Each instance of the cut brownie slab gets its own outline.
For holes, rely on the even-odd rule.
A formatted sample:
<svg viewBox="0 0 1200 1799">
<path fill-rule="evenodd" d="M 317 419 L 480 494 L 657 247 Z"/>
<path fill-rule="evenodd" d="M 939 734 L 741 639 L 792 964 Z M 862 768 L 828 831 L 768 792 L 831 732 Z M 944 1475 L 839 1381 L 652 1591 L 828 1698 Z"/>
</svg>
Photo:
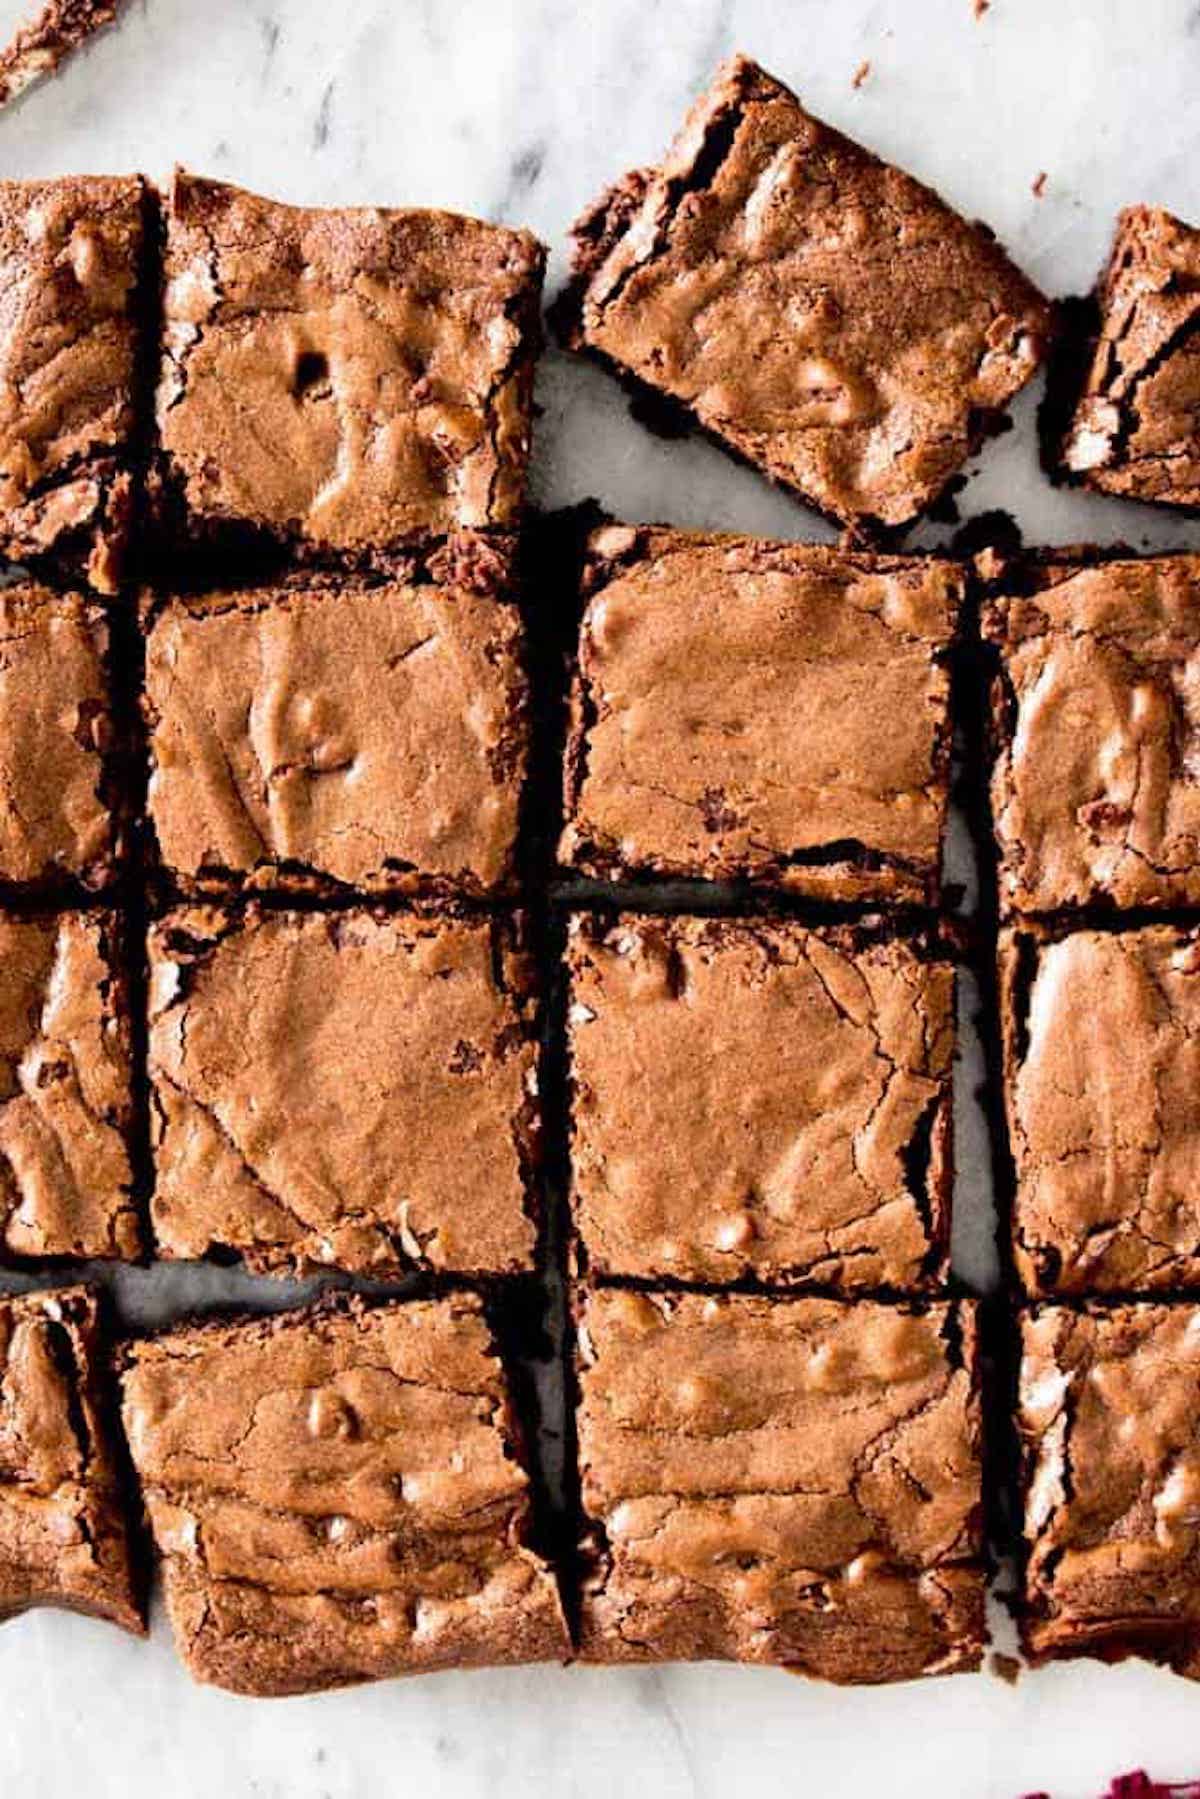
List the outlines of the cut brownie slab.
<svg viewBox="0 0 1200 1799">
<path fill-rule="evenodd" d="M 752 1276 L 771 1282 L 907 1289 L 926 1287 L 944 1273 L 950 1206 L 951 1069 L 954 1040 L 954 971 L 911 945 L 847 930 L 818 933 L 788 922 L 623 917 L 615 921 L 574 919 L 567 953 L 571 974 L 570 1047 L 573 1087 L 572 1191 L 577 1227 L 588 1268 L 598 1274 L 717 1282 Z"/>
<path fill-rule="evenodd" d="M 852 555 L 824 548 L 640 527 L 610 526 L 591 537 L 584 578 L 588 602 L 582 625 L 567 768 L 563 860 L 600 877 L 639 874 L 753 880 L 826 899 L 933 902 L 937 895 L 948 798 L 950 740 L 948 655 L 963 594 L 963 572 L 947 560 Z"/>
<path fill-rule="evenodd" d="M 96 1296 L 83 1287 L 0 1298 L 0 1616 L 9 1617 L 37 1605 L 56 1605 L 106 1618 L 140 1635 L 144 1629 L 144 1603 L 132 1573 L 125 1512 L 112 1445 L 110 1404 Z"/>
<path fill-rule="evenodd" d="M 1200 1311 L 1193 1306 L 1142 1304 L 1106 1308 L 1042 1307 L 1024 1317 L 1019 1422 L 1023 1445 L 1027 1564 L 1023 1629 L 1027 1649 L 1036 1659 L 1090 1653 L 1110 1660 L 1133 1654 L 1162 1662 L 1195 1679 L 1200 1675 Z"/>
<path fill-rule="evenodd" d="M 75 177 L 46 181 L 0 182 L 0 555 L 20 562 L 47 558 L 84 576 L 102 593 L 115 592 L 129 523 L 139 293 L 145 234 L 146 188 L 141 178 Z"/>
<path fill-rule="evenodd" d="M 527 750 L 527 695 L 522 627 L 516 606 L 421 571 L 371 587 L 349 576 L 322 589 L 298 586 L 220 593 L 168 604 L 157 610 L 147 640 L 145 706 L 151 755 L 148 808 L 162 867 L 184 891 L 229 888 L 322 888 L 489 893 L 511 883 Z"/>
<path fill-rule="evenodd" d="M 1000 669 L 994 690 L 995 759 L 992 798 L 1002 903 L 1016 912 L 1043 912 L 1088 905 L 1117 907 L 1195 905 L 1200 902 L 1200 556 L 1176 555 L 1145 559 L 1047 560 L 998 575 L 1012 589 L 985 609 L 984 632 L 999 647 Z"/>
<path fill-rule="evenodd" d="M 869 1302 L 651 1295 L 601 1290 L 588 1297 L 581 1322 L 579 1435 L 584 1507 L 595 1528 L 594 1564 L 582 1590 L 581 1652 L 601 1662 L 720 1658 L 777 1664 L 843 1683 L 879 1682 L 978 1667 L 984 1638 L 979 1407 L 972 1307 L 940 1304 L 921 1312 Z"/>
<path fill-rule="evenodd" d="M 279 539 L 290 549 L 359 558 L 413 538 L 468 527 L 511 527 L 519 518 L 528 453 L 543 251 L 531 235 L 443 212 L 377 209 L 312 210 L 288 206 L 178 172 L 170 195 L 165 256 L 165 346 L 158 396 L 159 479 L 182 512 L 183 529 L 200 537 L 238 526 Z"/>
<path fill-rule="evenodd" d="M 557 310 L 564 339 L 685 407 L 720 442 L 829 515 L 843 521 L 902 526 L 931 504 L 1042 358 L 1050 320 L 1049 306 L 979 225 L 967 223 L 931 191 L 806 113 L 793 93 L 743 56 L 721 67 L 660 167 L 633 172 L 575 225 L 574 277 Z"/>
<path fill-rule="evenodd" d="M 1016 1178 L 1012 1240 L 1018 1269 L 1029 1290 L 1039 1293 L 1200 1289 L 1200 932 L 1165 926 L 1120 932 L 1076 931 L 1061 937 L 1026 928 L 1002 933 L 1000 963 L 1007 1110 Z"/>
<path fill-rule="evenodd" d="M 502 921 L 440 915 L 265 912 L 251 906 L 243 916 L 201 908 L 177 910 L 153 928 L 150 939 L 151 1008 L 149 1058 L 156 1179 L 152 1218 L 160 1253 L 173 1258 L 236 1251 L 254 1268 L 278 1274 L 327 1264 L 375 1276 L 399 1275 L 415 1265 L 466 1273 L 502 1274 L 531 1267 L 536 1232 L 531 1167 L 538 1117 L 529 966 Z"/>
<path fill-rule="evenodd" d="M 252 1695 L 296 1693 L 437 1668 L 565 1658 L 568 1648 L 553 1572 L 527 1545 L 529 1489 L 508 1404 L 505 1378 L 477 1300 L 458 1296 L 440 1301 L 369 1306 L 354 1298 L 306 1312 L 185 1327 L 132 1346 L 122 1378 L 124 1420 L 165 1572 L 167 1606 L 180 1652 L 194 1677 Z"/>
<path fill-rule="evenodd" d="M 132 1123 L 130 1024 L 121 921 L 114 915 L 96 912 L 27 919 L 0 913 L 0 1247 L 9 1258 L 134 1258 L 142 1248 L 138 1213 L 133 1200 L 129 1141 Z"/>
<path fill-rule="evenodd" d="M 1058 450 L 1063 473 L 1099 490 L 1139 500 L 1194 509 L 1200 508 L 1200 230 L 1159 209 L 1136 205 L 1121 213 L 1110 258 L 1096 295 L 1098 328 L 1085 363 L 1081 391 Z"/>
</svg>

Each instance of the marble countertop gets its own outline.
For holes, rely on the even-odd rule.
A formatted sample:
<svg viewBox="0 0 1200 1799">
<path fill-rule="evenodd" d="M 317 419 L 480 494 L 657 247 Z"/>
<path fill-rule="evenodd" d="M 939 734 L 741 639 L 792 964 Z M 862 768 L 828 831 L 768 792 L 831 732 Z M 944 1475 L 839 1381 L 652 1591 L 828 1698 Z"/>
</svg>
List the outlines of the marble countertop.
<svg viewBox="0 0 1200 1799">
<path fill-rule="evenodd" d="M 124 20 L 0 118 L 0 170 L 12 176 L 137 169 L 164 176 L 175 161 L 296 202 L 438 204 L 533 227 L 552 247 L 551 288 L 561 279 L 563 236 L 572 217 L 613 175 L 658 154 L 719 57 L 741 47 L 797 88 L 813 109 L 937 186 L 966 212 L 987 218 L 1023 266 L 1052 294 L 1089 287 L 1121 205 L 1144 199 L 1200 220 L 1200 7 L 1195 0 L 995 0 L 980 20 L 966 0 L 526 0 L 129 0 Z M 1200 1776 L 1200 1691 L 1149 1667 L 1060 1666 L 1010 1686 L 982 1675 L 879 1691 L 837 1691 L 772 1672 L 712 1666 L 619 1671 L 537 1669 L 431 1677 L 303 1700 L 251 1702 L 192 1686 L 175 1659 L 164 1619 L 144 1646 L 90 1621 L 42 1611 L 0 1629 L 0 1784 L 28 1799 L 275 1796 L 340 1799 L 407 1789 L 448 1799 L 554 1793 L 562 1799 L 595 1799 L 640 1788 L 660 1799 L 890 1794 L 903 1799 L 1012 1799 L 1031 1790 L 1091 1799 L 1113 1773 L 1144 1765 L 1162 1778 Z M 831 535 L 809 514 L 706 445 L 649 437 L 606 375 L 552 352 L 541 367 L 534 498 L 551 506 L 593 495 L 617 515 L 809 538 Z M 1120 503 L 1054 493 L 1035 468 L 1033 394 L 1015 409 L 1015 429 L 990 448 L 959 501 L 964 516 L 997 505 L 1013 512 L 1029 540 L 1200 546 L 1200 529 Z M 979 1070 L 968 1028 L 959 1084 L 957 1268 L 980 1289 L 992 1279 L 985 1131 L 971 1098 Z M 251 1286 L 216 1270 L 124 1276 L 121 1302 L 136 1319 Z M 0 0 L 0 29 L 28 6 Z"/>
</svg>

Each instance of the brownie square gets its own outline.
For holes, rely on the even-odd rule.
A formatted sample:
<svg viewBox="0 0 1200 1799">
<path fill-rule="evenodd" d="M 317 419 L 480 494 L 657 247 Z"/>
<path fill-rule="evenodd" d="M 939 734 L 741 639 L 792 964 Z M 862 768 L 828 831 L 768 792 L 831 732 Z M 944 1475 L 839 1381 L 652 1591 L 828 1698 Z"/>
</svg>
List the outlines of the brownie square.
<svg viewBox="0 0 1200 1799">
<path fill-rule="evenodd" d="M 533 369 L 538 346 L 543 249 L 531 235 L 443 212 L 375 208 L 319 210 L 288 206 L 179 171 L 169 197 L 165 254 L 165 341 L 157 401 L 158 477 L 189 536 L 211 537 L 238 527 L 279 540 L 290 549 L 356 559 L 420 536 L 468 527 L 512 527 L 520 514 L 529 449 Z"/>
<path fill-rule="evenodd" d="M 145 240 L 146 193 L 143 179 L 76 176 L 50 181 L 0 181 L 0 557 L 27 562 L 47 558 L 107 595 L 116 591 L 129 522 L 140 289 Z"/>
<path fill-rule="evenodd" d="M 194 1677 L 246 1694 L 286 1695 L 430 1669 L 565 1658 L 569 1649 L 553 1572 L 528 1545 L 529 1491 L 504 1373 L 476 1298 L 460 1295 L 430 1302 L 371 1305 L 352 1297 L 301 1312 L 180 1328 L 131 1346 L 122 1375 L 123 1418 L 164 1568 L 167 1607 L 180 1653 Z"/>
<path fill-rule="evenodd" d="M 946 560 L 855 555 L 819 547 L 612 525 L 590 538 L 567 767 L 562 861 L 597 876 L 658 875 L 753 881 L 822 899 L 933 902 L 937 897 L 948 802 L 950 741 L 948 658 L 963 592 L 962 570 Z"/>
<path fill-rule="evenodd" d="M 1157 925 L 1122 932 L 1082 930 L 1060 935 L 1023 927 L 1001 933 L 1000 974 L 1007 1113 L 1016 1174 L 1012 1241 L 1018 1270 L 1029 1291 L 1042 1294 L 1200 1290 L 1200 930 Z"/>
<path fill-rule="evenodd" d="M 1080 386 L 1058 452 L 1059 470 L 1069 478 L 1100 491 L 1148 502 L 1194 509 L 1200 507 L 1200 231 L 1161 209 L 1135 205 L 1120 214 L 1110 258 L 1095 295 L 1096 331 L 1082 358 Z"/>
<path fill-rule="evenodd" d="M 1192 1678 L 1200 1677 L 1200 1563 L 1196 1533 L 1200 1512 L 1200 1311 L 1192 1305 L 1042 1306 L 1023 1318 L 1019 1424 L 1023 1447 L 1026 1567 L 1023 1631 L 1026 1649 L 1036 1660 L 1091 1653 L 1110 1661 L 1134 1654 L 1163 1663 Z"/>
<path fill-rule="evenodd" d="M 137 1258 L 142 1248 L 139 1214 L 133 1198 L 130 1141 L 132 1122 L 130 1014 L 121 919 L 99 911 L 66 913 L 56 917 L 20 917 L 0 912 L 0 1247 L 7 1258 Z"/>
<path fill-rule="evenodd" d="M 581 1321 L 579 1438 L 585 1510 L 596 1531 L 582 1596 L 580 1644 L 583 1657 L 604 1662 L 719 1659 L 778 1664 L 840 1683 L 874 1683 L 976 1668 L 984 1641 L 979 1400 L 972 1305 L 939 1303 L 922 1312 L 871 1302 L 597 1291 L 588 1296 Z"/>
<path fill-rule="evenodd" d="M 532 1165 L 538 1122 L 531 969 L 504 920 L 438 915 L 265 911 L 252 906 L 243 914 L 196 907 L 176 910 L 151 929 L 149 1067 L 156 1180 L 151 1214 L 160 1255 L 170 1258 L 235 1252 L 257 1271 L 284 1274 L 331 1266 L 378 1277 L 399 1276 L 417 1266 L 460 1273 L 498 1274 L 531 1268 L 536 1234 Z"/>
<path fill-rule="evenodd" d="M 844 522 L 899 527 L 930 506 L 1039 364 L 1050 327 L 1050 308 L 981 225 L 968 223 L 925 187 L 808 114 L 792 92 L 741 55 L 722 65 L 660 166 L 631 173 L 605 194 L 574 227 L 573 279 L 556 313 L 564 340 L 687 410 L 719 442 L 824 513 Z"/>
<path fill-rule="evenodd" d="M 132 1571 L 127 1527 L 111 1433 L 114 1426 L 96 1296 L 84 1287 L 0 1298 L 0 1617 L 10 1617 L 38 1605 L 58 1606 L 104 1618 L 140 1635 L 144 1632 L 144 1601 Z"/>
<path fill-rule="evenodd" d="M 993 693 L 995 753 L 991 797 L 1002 904 L 1013 912 L 1034 913 L 1092 905 L 1110 907 L 1196 905 L 1200 898 L 1200 556 L 1174 555 L 1145 559 L 1057 560 L 999 572 L 1001 595 L 984 610 L 983 632 L 998 648 L 1000 666 Z"/>
<path fill-rule="evenodd" d="M 716 1283 L 751 1276 L 770 1283 L 909 1290 L 930 1287 L 945 1273 L 951 1198 L 951 1069 L 955 1032 L 953 967 L 900 940 L 876 940 L 850 929 L 816 932 L 786 921 L 626 916 L 614 921 L 576 917 L 569 936 L 571 1069 L 573 1082 L 572 1192 L 576 1226 L 589 1270 L 596 1274 Z"/>
<path fill-rule="evenodd" d="M 511 885 L 527 752 L 527 687 L 521 619 L 515 605 L 420 571 L 378 584 L 344 576 L 325 587 L 288 585 L 218 593 L 159 606 L 148 633 L 144 706 L 151 758 L 148 809 L 161 865 L 184 892 L 236 888 L 396 890 L 486 895 Z"/>
</svg>

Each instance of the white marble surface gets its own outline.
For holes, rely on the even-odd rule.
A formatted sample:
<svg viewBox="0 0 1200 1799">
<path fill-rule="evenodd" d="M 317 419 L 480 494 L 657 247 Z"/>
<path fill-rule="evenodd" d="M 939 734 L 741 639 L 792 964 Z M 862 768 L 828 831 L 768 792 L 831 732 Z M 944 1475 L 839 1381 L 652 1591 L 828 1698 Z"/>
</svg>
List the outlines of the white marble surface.
<svg viewBox="0 0 1200 1799">
<path fill-rule="evenodd" d="M 138 168 L 164 175 L 174 160 L 301 202 L 432 202 L 534 226 L 553 247 L 556 284 L 567 222 L 607 179 L 658 152 L 720 55 L 740 46 L 797 87 L 815 109 L 908 166 L 995 227 L 1023 264 L 1053 293 L 1088 286 L 1121 203 L 1154 200 L 1200 220 L 1200 6 L 1193 0 L 997 0 L 978 23 L 967 0 L 406 0 L 129 0 L 126 19 L 0 120 L 0 171 L 7 175 Z M 1060 1799 L 1090 1799 L 1113 1772 L 1144 1764 L 1161 1777 L 1200 1775 L 1200 1691 L 1156 1670 L 1073 1666 L 1026 1677 L 1015 1690 L 983 1675 L 879 1692 L 836 1692 L 773 1672 L 711 1667 L 623 1672 L 538 1670 L 436 1677 L 307 1700 L 255 1703 L 192 1687 L 176 1662 L 161 1618 L 147 1646 L 91 1622 L 42 1612 L 0 1630 L 0 1785 L 32 1799 L 65 1795 L 320 1799 L 412 1791 L 448 1799 L 534 1794 L 589 1799 L 640 1789 L 661 1799 L 884 1794 L 935 1799 L 1007 1799 L 1043 1787 Z M 535 488 L 545 504 L 595 495 L 618 514 L 805 537 L 826 535 L 812 517 L 706 446 L 649 438 L 606 376 L 553 354 L 543 364 Z M 1008 507 L 1031 539 L 1200 544 L 1200 533 L 1135 508 L 1052 493 L 1035 470 L 1031 400 L 968 486 L 962 510 Z M 968 1067 L 962 1083 L 959 1268 L 977 1284 L 989 1279 L 987 1169 Z M 229 1291 L 230 1276 L 176 1274 L 165 1292 L 156 1276 L 132 1275 L 121 1290 L 135 1316 L 160 1316 L 167 1297 Z M 850 78 L 865 59 L 871 72 L 858 90 Z M 0 25 L 24 8 L 0 0 Z"/>
</svg>

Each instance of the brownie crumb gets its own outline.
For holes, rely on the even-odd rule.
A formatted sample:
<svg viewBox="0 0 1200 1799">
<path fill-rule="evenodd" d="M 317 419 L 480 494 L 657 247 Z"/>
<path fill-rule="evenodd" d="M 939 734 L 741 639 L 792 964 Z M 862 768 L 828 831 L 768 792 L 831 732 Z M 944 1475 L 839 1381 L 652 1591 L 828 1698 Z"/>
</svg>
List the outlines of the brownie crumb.
<svg viewBox="0 0 1200 1799">
<path fill-rule="evenodd" d="M 1039 172 L 1031 185 L 1031 191 L 1034 197 L 1040 200 L 1044 195 L 1048 176 L 1045 170 Z"/>
<path fill-rule="evenodd" d="M 865 84 L 871 73 L 872 66 L 870 60 L 863 60 L 858 66 L 852 78 L 851 85 L 853 89 L 858 90 Z"/>
<path fill-rule="evenodd" d="M 999 1651 L 993 1651 L 988 1660 L 989 1671 L 995 1676 L 1011 1687 L 1015 1687 L 1019 1682 L 1023 1666 L 1019 1658 Z"/>
</svg>

